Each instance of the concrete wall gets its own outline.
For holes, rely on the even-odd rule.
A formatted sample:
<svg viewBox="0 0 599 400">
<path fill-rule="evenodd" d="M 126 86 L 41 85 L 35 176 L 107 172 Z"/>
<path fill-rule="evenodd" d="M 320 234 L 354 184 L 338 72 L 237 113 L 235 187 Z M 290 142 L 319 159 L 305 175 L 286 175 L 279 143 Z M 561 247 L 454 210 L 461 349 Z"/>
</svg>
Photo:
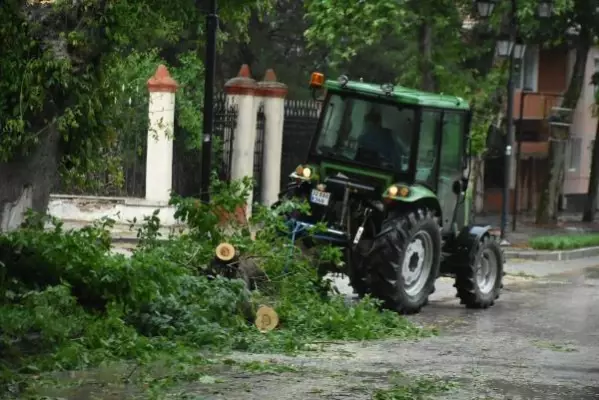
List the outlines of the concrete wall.
<svg viewBox="0 0 599 400">
<path fill-rule="evenodd" d="M 180 225 L 174 216 L 175 209 L 168 205 L 172 188 L 173 141 L 176 90 L 178 86 L 164 65 L 160 65 L 147 83 L 150 95 L 148 107 L 149 123 L 147 138 L 146 183 L 145 198 L 115 198 L 92 196 L 52 195 L 48 210 L 49 214 L 68 222 L 90 223 L 105 217 L 113 219 L 119 224 L 129 225 L 135 220 L 137 224 L 143 223 L 144 217 L 149 217 L 158 209 L 162 225 L 169 227 Z M 226 87 L 228 102 L 239 105 L 238 117 L 232 148 L 232 179 L 241 179 L 246 176 L 253 176 L 254 147 L 256 128 L 256 115 L 260 104 L 265 103 L 266 130 L 264 148 L 264 168 L 262 172 L 263 198 L 268 203 L 274 203 L 279 191 L 280 173 L 281 156 L 285 98 L 288 88 L 277 80 L 273 70 L 268 70 L 263 81 L 258 83 L 250 77 L 248 65 L 243 65 L 238 76 L 228 81 Z M 251 212 L 251 197 L 243 216 L 247 218 Z M 11 221 L 1 221 L 3 225 L 9 225 Z"/>
<path fill-rule="evenodd" d="M 158 202 L 144 199 L 124 198 L 114 198 L 90 196 L 51 195 L 51 198 L 48 209 L 48 214 L 66 221 L 73 221 L 90 223 L 105 217 L 114 219 L 116 223 L 129 225 L 135 218 L 138 224 L 142 224 L 145 216 L 151 216 L 156 209 L 160 210 L 158 216 L 164 226 L 176 226 L 181 224 L 175 219 L 174 215 L 175 209 Z"/>
<path fill-rule="evenodd" d="M 579 154 L 578 168 L 571 170 L 566 170 L 564 186 L 564 193 L 567 195 L 586 195 L 588 188 L 588 182 L 590 173 L 591 153 L 591 143 L 594 139 L 597 123 L 597 119 L 593 114 L 593 106 L 595 102 L 594 93 L 594 87 L 590 84 L 591 78 L 595 71 L 595 59 L 599 57 L 599 47 L 594 47 L 590 52 L 588 57 L 582 94 L 573 116 L 573 124 L 571 130 L 571 137 L 578 140 L 572 141 L 572 145 L 578 146 L 579 151 L 573 154 Z M 570 61 L 571 66 L 574 61 L 574 54 L 571 52 Z"/>
</svg>

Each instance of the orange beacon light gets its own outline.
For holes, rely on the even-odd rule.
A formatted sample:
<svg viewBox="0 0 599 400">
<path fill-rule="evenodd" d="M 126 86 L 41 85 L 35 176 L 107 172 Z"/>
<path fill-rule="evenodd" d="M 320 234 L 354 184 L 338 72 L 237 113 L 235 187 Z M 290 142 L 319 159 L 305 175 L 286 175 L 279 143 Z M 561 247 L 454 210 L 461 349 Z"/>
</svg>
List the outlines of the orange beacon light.
<svg viewBox="0 0 599 400">
<path fill-rule="evenodd" d="M 321 88 L 324 84 L 324 75 L 321 73 L 317 72 L 313 72 L 311 75 L 310 82 L 310 87 L 313 88 Z"/>
</svg>

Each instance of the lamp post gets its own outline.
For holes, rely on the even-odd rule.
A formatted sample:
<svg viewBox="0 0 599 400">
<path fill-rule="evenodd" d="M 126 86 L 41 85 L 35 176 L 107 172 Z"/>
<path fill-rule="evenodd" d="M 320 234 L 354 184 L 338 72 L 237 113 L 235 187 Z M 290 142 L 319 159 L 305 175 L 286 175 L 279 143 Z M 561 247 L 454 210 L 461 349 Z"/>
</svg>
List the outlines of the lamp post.
<svg viewBox="0 0 599 400">
<path fill-rule="evenodd" d="M 501 245 L 509 245 L 505 237 L 509 204 L 510 184 L 510 180 L 512 165 L 512 145 L 514 142 L 514 131 L 513 127 L 514 123 L 513 113 L 514 87 L 513 77 L 514 67 L 514 60 L 522 60 L 527 47 L 522 43 L 517 41 L 518 31 L 517 8 L 516 0 L 510 0 L 509 27 L 508 37 L 500 38 L 497 43 L 496 50 L 497 55 L 508 59 L 507 105 L 507 123 L 506 142 L 504 156 L 504 184 L 502 194 L 502 207 L 500 229 Z M 489 18 L 499 0 L 476 0 L 477 9 L 480 16 L 484 18 Z M 538 13 L 540 17 L 549 17 L 553 11 L 551 1 L 547 0 L 541 0 L 538 5 Z M 514 202 L 518 199 L 514 198 Z"/>
<path fill-rule="evenodd" d="M 210 0 L 208 13 L 206 17 L 206 44 L 205 67 L 204 101 L 203 116 L 203 131 L 201 161 L 201 200 L 207 203 L 210 199 L 210 185 L 211 167 L 212 145 L 212 138 L 214 127 L 214 87 L 216 63 L 216 37 L 218 22 L 216 0 Z"/>
</svg>

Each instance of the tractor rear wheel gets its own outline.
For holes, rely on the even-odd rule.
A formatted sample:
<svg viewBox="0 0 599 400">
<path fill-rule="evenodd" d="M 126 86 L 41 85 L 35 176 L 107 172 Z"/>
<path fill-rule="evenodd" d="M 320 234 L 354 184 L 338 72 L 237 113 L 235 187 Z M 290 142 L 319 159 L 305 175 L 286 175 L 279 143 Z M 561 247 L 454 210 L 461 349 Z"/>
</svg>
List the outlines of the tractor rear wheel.
<svg viewBox="0 0 599 400">
<path fill-rule="evenodd" d="M 440 228 L 431 210 L 417 210 L 419 211 L 389 217 L 383 224 L 380 233 L 374 238 L 372 247 L 369 252 L 369 260 L 367 280 L 373 296 L 382 300 L 384 307 L 406 314 L 417 313 L 426 304 L 428 297 L 434 290 L 434 283 L 439 274 L 441 254 L 441 237 Z"/>
<path fill-rule="evenodd" d="M 500 294 L 504 272 L 504 257 L 503 252 L 497 240 L 493 237 L 489 235 L 485 235 L 482 239 L 478 241 L 468 255 L 469 259 L 465 260 L 457 266 L 456 271 L 455 285 L 460 302 L 468 308 L 484 309 L 492 306 Z"/>
</svg>

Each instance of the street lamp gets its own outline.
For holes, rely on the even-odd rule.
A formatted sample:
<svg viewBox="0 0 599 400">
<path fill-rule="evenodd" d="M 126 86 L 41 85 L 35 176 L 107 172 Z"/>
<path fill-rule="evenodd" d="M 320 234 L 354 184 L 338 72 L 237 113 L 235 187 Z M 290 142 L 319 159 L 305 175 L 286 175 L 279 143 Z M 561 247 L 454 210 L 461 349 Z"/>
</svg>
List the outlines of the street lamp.
<svg viewBox="0 0 599 400">
<path fill-rule="evenodd" d="M 538 5 L 538 9 L 537 10 L 539 17 L 544 18 L 548 18 L 552 15 L 553 11 L 553 5 L 551 1 L 540 1 Z"/>
<path fill-rule="evenodd" d="M 478 1 L 476 2 L 478 14 L 483 18 L 487 18 L 491 16 L 495 7 L 497 0 L 487 0 L 485 1 Z"/>
<path fill-rule="evenodd" d="M 511 54 L 515 60 L 523 60 L 526 48 L 526 45 L 517 41 L 512 41 L 511 38 L 502 38 L 497 41 L 496 50 L 496 54 L 500 57 L 509 59 Z"/>
<path fill-rule="evenodd" d="M 210 186 L 211 166 L 212 144 L 212 138 L 214 127 L 214 88 L 216 64 L 216 34 L 218 26 L 218 21 L 216 0 L 210 0 L 208 12 L 206 19 L 206 44 L 205 67 L 204 101 L 203 116 L 203 131 L 202 144 L 201 167 L 201 200 L 207 203 L 210 199 Z"/>
<path fill-rule="evenodd" d="M 502 195 L 502 207 L 500 231 L 503 245 L 509 244 L 505 237 L 507 222 L 511 168 L 512 143 L 514 142 L 514 133 L 513 128 L 514 120 L 513 116 L 514 86 L 513 80 L 514 64 L 515 59 L 519 60 L 523 59 L 525 50 L 525 45 L 517 41 L 518 31 L 517 9 L 516 0 L 510 0 L 509 31 L 508 38 L 498 40 L 496 50 L 497 55 L 503 57 L 508 58 L 509 64 L 507 90 L 507 122 L 506 143 L 504 157 L 504 185 Z M 478 11 L 481 17 L 488 18 L 495 7 L 497 0 L 476 0 Z M 541 0 L 538 6 L 538 13 L 540 17 L 550 17 L 552 10 L 552 5 L 551 0 Z M 516 197 L 512 201 L 517 202 Z"/>
</svg>

